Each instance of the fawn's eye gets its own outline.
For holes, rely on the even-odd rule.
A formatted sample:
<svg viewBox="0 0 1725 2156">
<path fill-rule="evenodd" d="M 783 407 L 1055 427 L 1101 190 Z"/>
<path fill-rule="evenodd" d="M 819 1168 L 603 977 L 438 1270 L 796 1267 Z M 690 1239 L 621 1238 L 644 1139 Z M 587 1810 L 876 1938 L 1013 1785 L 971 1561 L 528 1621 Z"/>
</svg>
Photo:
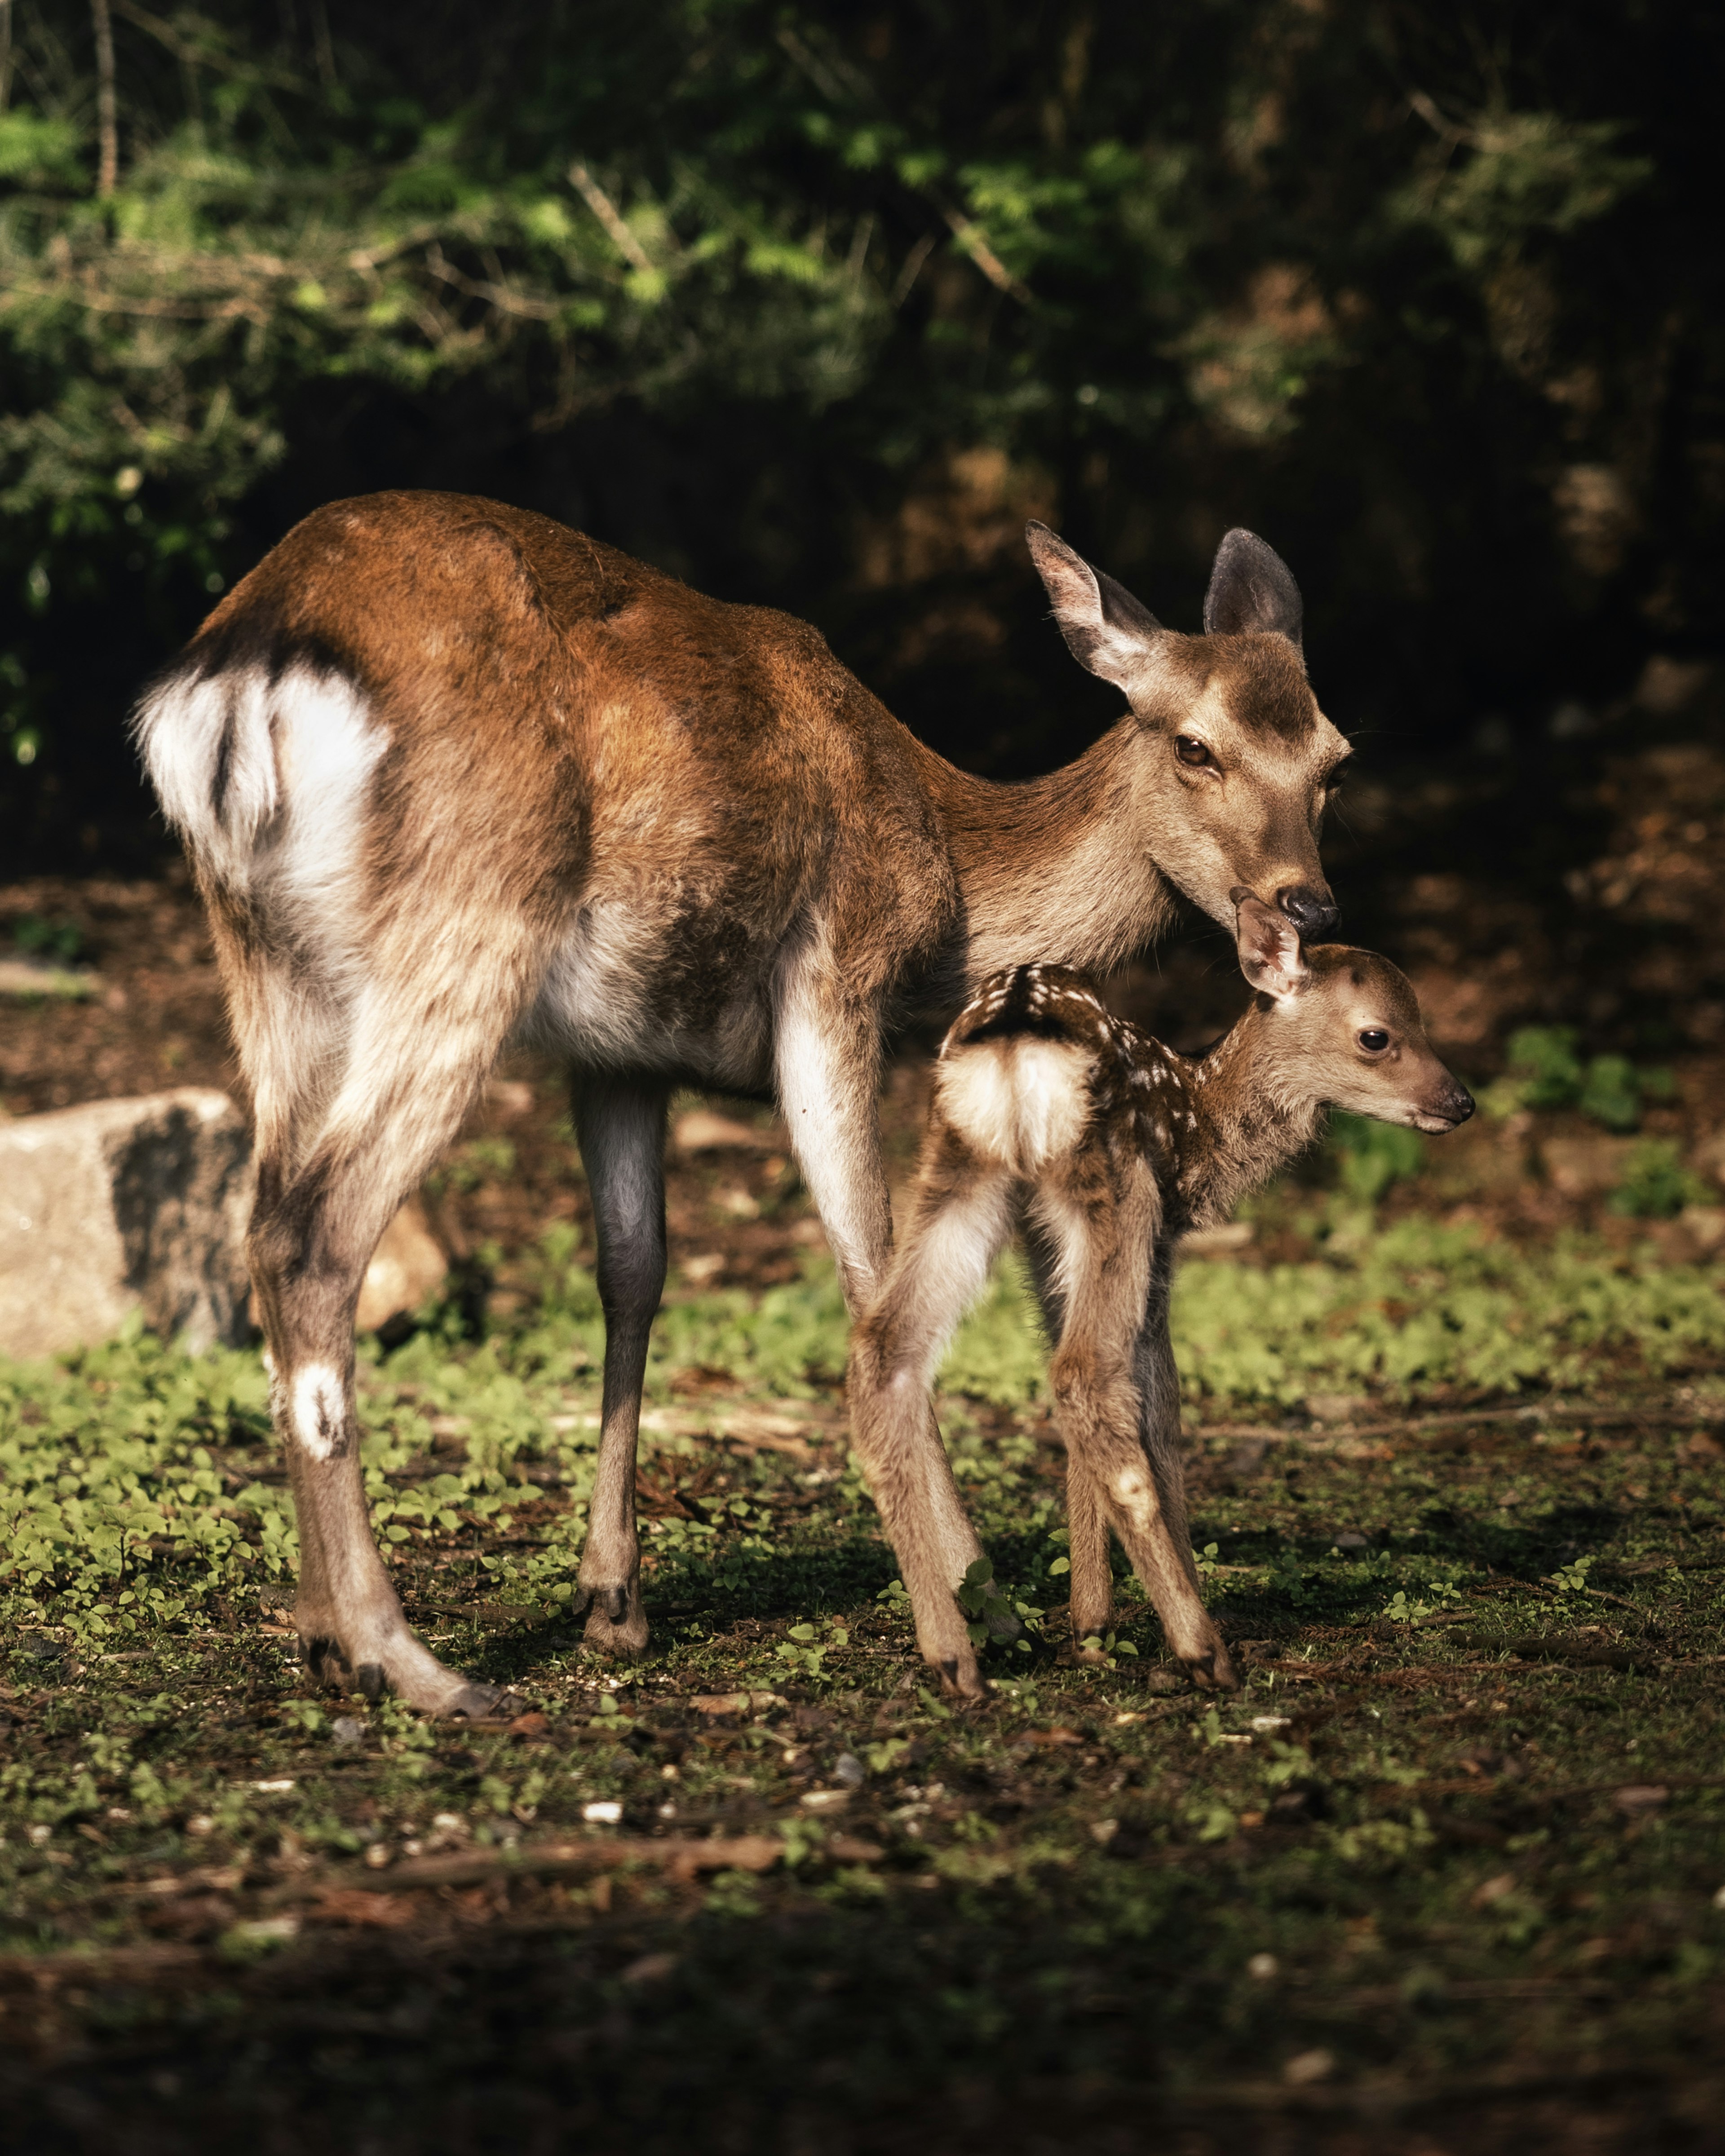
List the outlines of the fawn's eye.
<svg viewBox="0 0 1725 2156">
<path fill-rule="evenodd" d="M 1386 1029 L 1373 1028 L 1360 1030 L 1357 1037 L 1358 1045 L 1363 1050 L 1374 1055 L 1383 1052 L 1389 1045 L 1390 1035 Z"/>
<path fill-rule="evenodd" d="M 1209 751 L 1201 741 L 1191 736 L 1182 735 L 1177 737 L 1175 742 L 1176 754 L 1182 763 L 1194 769 L 1213 762 Z"/>
</svg>

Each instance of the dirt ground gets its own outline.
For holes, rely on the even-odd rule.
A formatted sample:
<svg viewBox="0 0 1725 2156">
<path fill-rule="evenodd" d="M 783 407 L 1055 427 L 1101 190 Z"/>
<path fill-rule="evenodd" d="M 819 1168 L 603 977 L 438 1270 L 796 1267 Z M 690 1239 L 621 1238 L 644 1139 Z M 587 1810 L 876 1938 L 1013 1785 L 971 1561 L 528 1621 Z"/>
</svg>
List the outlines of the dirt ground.
<svg viewBox="0 0 1725 2156">
<path fill-rule="evenodd" d="M 929 1693 L 866 1502 L 845 1469 L 836 1372 L 775 1395 L 696 1348 L 659 1373 L 639 1493 L 649 1528 L 655 1659 L 632 1672 L 595 1669 L 544 1583 L 568 1572 L 598 1377 L 589 1319 L 544 1314 L 533 1248 L 557 1225 L 591 1265 L 590 1214 L 557 1070 L 512 1056 L 424 1193 L 429 1217 L 490 1322 L 411 1339 L 365 1367 L 367 1472 L 413 1620 L 525 1705 L 508 1722 L 454 1730 L 326 1695 L 295 1669 L 259 1521 L 285 1502 L 254 1353 L 187 1376 L 139 1348 L 15 1386 L 0 1431 L 48 1504 L 90 1505 L 104 1455 L 164 1510 L 136 1588 L 164 1598 L 123 1645 L 91 1632 L 59 1573 L 0 1643 L 0 2146 L 39 2156 L 183 2156 L 711 2149 L 746 2156 L 1636 2156 L 1725 2149 L 1719 1467 L 1725 1409 L 1717 1363 L 1546 1401 L 1531 1418 L 1434 1392 L 1421 1411 L 1345 1399 L 1284 1428 L 1196 1426 L 1194 1536 L 1248 1689 L 1210 1712 L 1161 1661 L 1160 1632 L 1128 1584 L 1104 1666 L 1074 1661 L 1055 1578 L 1060 1472 L 1045 1404 L 947 1398 L 942 1419 L 990 1553 L 1045 1609 L 1029 1656 L 987 1704 L 953 1715 Z M 1658 743 L 1572 773 L 1574 843 L 1553 853 L 1512 773 L 1432 783 L 1419 803 L 1363 788 L 1331 852 L 1353 931 L 1404 963 L 1451 1065 L 1476 1087 L 1497 1078 L 1517 1025 L 1574 1024 L 1586 1048 L 1671 1070 L 1636 1137 L 1670 1141 L 1707 1189 L 1668 1218 L 1626 1217 L 1586 1164 L 1615 1138 L 1574 1108 L 1477 1117 L 1378 1207 L 1474 1225 L 1536 1257 L 1568 1228 L 1684 1266 L 1725 1249 L 1715 1141 L 1725 1122 L 1725 972 L 1712 939 L 1725 871 L 1725 754 Z M 0 952 L 48 929 L 90 993 L 0 1001 L 0 1106 L 13 1116 L 186 1083 L 238 1090 L 208 937 L 183 872 L 141 880 L 42 879 L 0 888 Z M 667 1170 L 674 1320 L 708 1290 L 803 1285 L 821 1234 L 769 1108 L 679 1099 Z M 1198 930 L 1111 985 L 1119 1006 L 1184 1048 L 1225 1027 L 1242 993 L 1223 939 Z M 1319 1157 L 1255 1214 L 1228 1255 L 1251 1265 L 1312 1256 L 1326 1232 L 1337 1160 Z M 907 1042 L 890 1070 L 882 1114 L 896 1181 L 914 1160 L 930 1044 Z M 249 1490 L 248 1569 L 208 1556 Z"/>
</svg>

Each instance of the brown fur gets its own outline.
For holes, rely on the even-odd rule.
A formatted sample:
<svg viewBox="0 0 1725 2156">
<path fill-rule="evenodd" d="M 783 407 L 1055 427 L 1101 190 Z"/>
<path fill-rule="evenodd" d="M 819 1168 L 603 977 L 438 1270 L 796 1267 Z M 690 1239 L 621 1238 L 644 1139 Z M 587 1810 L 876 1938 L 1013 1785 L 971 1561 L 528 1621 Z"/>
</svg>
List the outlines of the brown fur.
<svg viewBox="0 0 1725 2156">
<path fill-rule="evenodd" d="M 975 1655 L 955 1600 L 945 1508 L 957 1499 L 926 1406 L 937 1356 L 1017 1221 L 1024 1226 L 1055 1342 L 1050 1376 L 1067 1450 L 1073 1638 L 1080 1642 L 1106 1630 L 1112 1604 L 1106 1537 L 1118 1535 L 1162 1620 L 1171 1648 L 1202 1684 L 1235 1683 L 1221 1637 L 1201 1605 L 1190 1552 L 1179 1446 L 1178 1390 L 1167 1326 L 1172 1263 L 1182 1235 L 1219 1219 L 1307 1143 L 1325 1102 L 1431 1131 L 1451 1129 L 1473 1106 L 1426 1044 L 1412 988 L 1397 969 L 1374 955 L 1332 946 L 1302 953 L 1286 920 L 1242 892 L 1239 931 L 1243 963 L 1262 992 L 1231 1032 L 1203 1059 L 1180 1056 L 1107 1011 L 1082 975 L 1043 965 L 1014 968 L 984 983 L 943 1044 L 911 1228 L 879 1297 L 855 1330 L 849 1377 L 854 1437 L 903 1570 L 924 1655 L 961 1693 L 982 1690 Z M 942 1519 L 931 1519 L 922 1494 L 939 1485 Z"/>
<path fill-rule="evenodd" d="M 1238 634 L 1174 637 L 1047 532 L 1032 540 L 1069 640 L 1112 608 L 1108 653 L 1127 659 L 1129 713 L 1076 765 L 1022 788 L 996 787 L 954 771 L 911 737 L 802 623 L 763 608 L 725 605 L 541 516 L 459 495 L 389 494 L 330 506 L 301 523 L 222 603 L 140 711 L 144 755 L 207 897 L 257 1122 L 260 1193 L 250 1246 L 302 1531 L 300 1625 L 313 1656 L 433 1709 L 477 1710 L 490 1696 L 440 1667 L 408 1634 L 366 1526 L 355 1440 L 351 1323 L 365 1264 L 389 1215 L 448 1143 L 507 1039 L 532 1038 L 567 1058 L 595 1213 L 608 1338 L 599 1470 L 579 1584 L 593 1643 L 629 1650 L 645 1643 L 633 1503 L 634 1443 L 647 1339 L 665 1269 L 660 1162 L 665 1102 L 678 1083 L 778 1096 L 854 1307 L 873 1293 L 890 1253 L 891 1223 L 874 1111 L 883 1024 L 912 1006 L 949 1013 L 982 976 L 1012 957 L 1101 966 L 1149 941 L 1165 921 L 1176 885 L 1220 919 L 1237 881 L 1327 902 L 1315 839 L 1341 741 L 1317 710 L 1286 620 L 1218 572 Z M 1195 773 L 1174 757 L 1170 728 L 1202 730 L 1218 762 Z M 976 1548 L 955 1498 L 934 1491 L 951 1558 Z"/>
</svg>

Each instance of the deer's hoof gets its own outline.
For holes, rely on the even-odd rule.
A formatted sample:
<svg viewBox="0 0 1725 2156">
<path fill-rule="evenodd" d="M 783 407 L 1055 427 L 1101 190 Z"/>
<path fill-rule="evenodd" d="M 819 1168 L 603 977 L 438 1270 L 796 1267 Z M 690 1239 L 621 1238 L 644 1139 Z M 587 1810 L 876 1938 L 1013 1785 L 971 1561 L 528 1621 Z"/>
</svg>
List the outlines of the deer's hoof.
<svg viewBox="0 0 1725 2156">
<path fill-rule="evenodd" d="M 1225 1650 L 1219 1643 L 1194 1656 L 1182 1658 L 1183 1666 L 1194 1684 L 1204 1689 L 1233 1691 L 1239 1690 L 1239 1681 Z"/>
<path fill-rule="evenodd" d="M 987 1696 L 987 1686 L 982 1676 L 973 1653 L 966 1653 L 941 1659 L 935 1664 L 942 1695 L 949 1698 L 967 1702 L 982 1699 Z"/>
<path fill-rule="evenodd" d="M 573 1608 L 578 1614 L 584 1607 L 588 1613 L 583 1636 L 588 1649 L 613 1656 L 632 1656 L 644 1653 L 651 1636 L 636 1582 L 626 1584 L 578 1588 Z"/>
<path fill-rule="evenodd" d="M 475 1721 L 510 1719 L 525 1710 L 525 1702 L 505 1689 L 468 1681 L 439 1711 L 441 1716 Z"/>
</svg>

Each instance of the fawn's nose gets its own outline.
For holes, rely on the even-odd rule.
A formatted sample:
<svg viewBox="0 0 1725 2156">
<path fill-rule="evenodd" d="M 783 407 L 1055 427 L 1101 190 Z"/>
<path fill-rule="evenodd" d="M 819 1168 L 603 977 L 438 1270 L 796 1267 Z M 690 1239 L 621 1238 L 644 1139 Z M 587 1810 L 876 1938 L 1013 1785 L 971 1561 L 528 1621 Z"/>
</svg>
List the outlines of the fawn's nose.
<svg viewBox="0 0 1725 2156">
<path fill-rule="evenodd" d="M 1438 1106 L 1437 1112 L 1457 1126 L 1470 1119 L 1475 1111 L 1476 1104 L 1473 1097 L 1466 1087 L 1452 1081 L 1448 1089 L 1447 1096 Z"/>
<path fill-rule="evenodd" d="M 1277 905 L 1298 931 L 1302 941 L 1321 937 L 1333 930 L 1339 920 L 1339 910 L 1327 891 L 1304 886 L 1285 887 L 1277 893 Z"/>
</svg>

